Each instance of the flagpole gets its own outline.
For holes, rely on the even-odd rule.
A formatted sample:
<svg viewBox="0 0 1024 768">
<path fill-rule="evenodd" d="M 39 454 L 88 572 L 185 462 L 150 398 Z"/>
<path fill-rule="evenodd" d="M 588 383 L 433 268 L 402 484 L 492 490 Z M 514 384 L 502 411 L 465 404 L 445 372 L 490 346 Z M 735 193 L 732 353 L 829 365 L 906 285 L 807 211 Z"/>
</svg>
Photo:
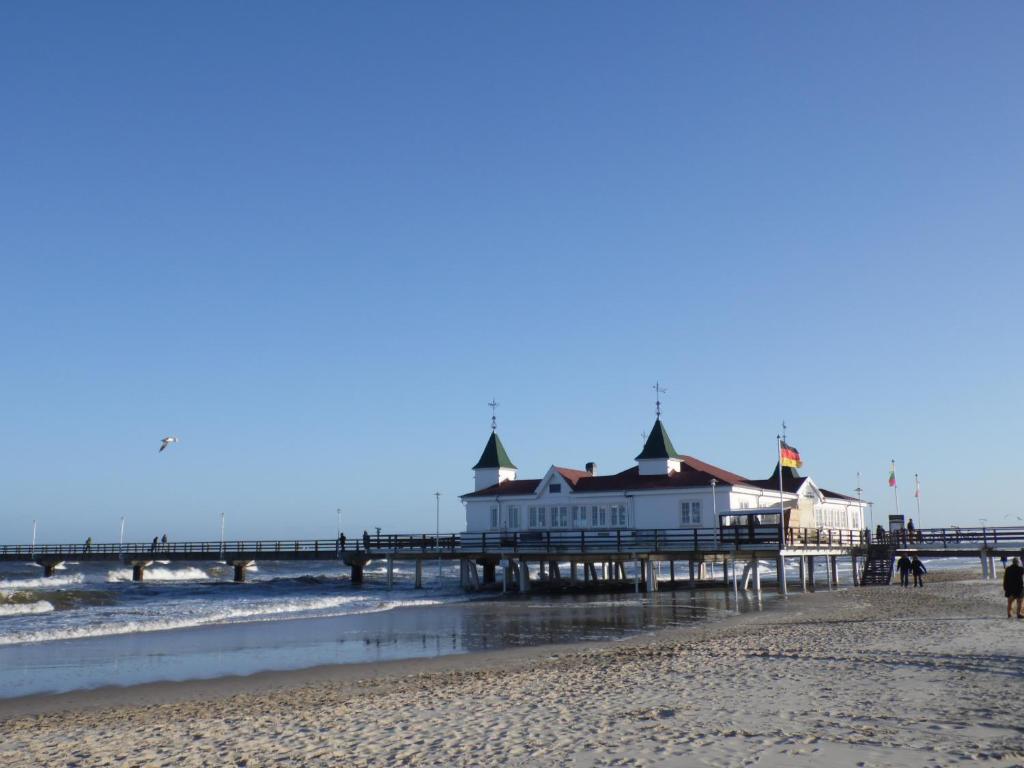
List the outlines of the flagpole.
<svg viewBox="0 0 1024 768">
<path fill-rule="evenodd" d="M 781 436 L 777 435 L 777 445 L 778 467 L 779 480 L 780 502 L 780 529 L 784 538 L 785 532 L 784 506 L 783 493 L 782 458 L 781 448 L 782 442 Z M 784 539 L 780 544 L 782 546 L 786 545 Z"/>
<path fill-rule="evenodd" d="M 897 516 L 901 515 L 898 496 L 898 483 L 895 477 L 895 464 L 894 459 L 891 461 L 893 480 L 893 489 L 896 508 L 896 512 Z"/>
<path fill-rule="evenodd" d="M 920 490 L 918 474 L 915 472 L 915 490 L 916 512 L 919 518 L 917 524 L 918 529 L 923 529 L 923 523 L 921 518 L 920 505 Z"/>
</svg>

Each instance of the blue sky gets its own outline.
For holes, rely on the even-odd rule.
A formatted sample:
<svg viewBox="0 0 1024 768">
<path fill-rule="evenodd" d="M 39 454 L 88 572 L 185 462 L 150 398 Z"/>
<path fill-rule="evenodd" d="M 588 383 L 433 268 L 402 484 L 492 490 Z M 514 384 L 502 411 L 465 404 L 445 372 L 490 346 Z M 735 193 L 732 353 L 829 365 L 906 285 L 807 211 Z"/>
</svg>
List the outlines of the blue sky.
<svg viewBox="0 0 1024 768">
<path fill-rule="evenodd" d="M 1024 57 L 1020 3 L 604 3 L 558 3 L 7 3 L 0 8 L 0 335 L 4 409 L 0 418 L 0 541 L 26 541 L 37 518 L 40 540 L 115 539 L 122 514 L 131 539 L 216 537 L 222 510 L 231 536 L 333 536 L 340 505 L 347 530 L 431 531 L 436 490 L 442 491 L 442 528 L 461 529 L 459 494 L 472 489 L 472 467 L 488 435 L 488 399 L 499 399 L 499 431 L 522 476 L 538 476 L 551 464 L 628 468 L 653 417 L 653 381 L 663 381 L 665 422 L 678 449 L 753 478 L 769 474 L 782 417 L 812 476 L 827 488 L 850 492 L 860 471 L 877 520 L 892 509 L 887 463 L 896 457 L 904 510 L 912 508 L 913 472 L 922 474 L 924 524 L 1004 522 L 1024 513 L 1008 488 L 1021 464 L 1021 247 L 1024 242 Z M 164 434 L 177 434 L 182 443 L 157 455 Z"/>
</svg>

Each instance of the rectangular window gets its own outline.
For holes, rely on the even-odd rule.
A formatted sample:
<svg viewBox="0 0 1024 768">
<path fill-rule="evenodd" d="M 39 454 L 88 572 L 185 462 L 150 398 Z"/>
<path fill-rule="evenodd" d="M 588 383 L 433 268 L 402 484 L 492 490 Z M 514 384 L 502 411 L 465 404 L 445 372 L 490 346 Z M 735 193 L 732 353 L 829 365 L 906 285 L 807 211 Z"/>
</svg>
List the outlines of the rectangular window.
<svg viewBox="0 0 1024 768">
<path fill-rule="evenodd" d="M 554 494 L 561 493 L 561 483 L 550 483 L 548 487 L 548 492 Z"/>
<path fill-rule="evenodd" d="M 529 509 L 529 527 L 533 528 L 537 527 L 537 520 L 536 507 L 532 506 Z"/>
<path fill-rule="evenodd" d="M 685 501 L 680 503 L 680 525 L 690 525 L 690 503 Z"/>
<path fill-rule="evenodd" d="M 559 509 L 560 517 L 560 527 L 564 528 L 568 528 L 568 508 L 563 506 Z"/>
<path fill-rule="evenodd" d="M 573 528 L 579 528 L 579 507 L 575 505 L 571 507 L 571 520 Z"/>
<path fill-rule="evenodd" d="M 618 523 L 620 527 L 628 527 L 627 510 L 626 505 L 622 504 L 618 506 L 618 513 L 619 523 Z"/>
<path fill-rule="evenodd" d="M 508 513 L 509 527 L 513 529 L 517 529 L 520 527 L 519 518 L 519 509 L 518 505 L 508 506 Z"/>
<path fill-rule="evenodd" d="M 588 519 L 586 506 L 581 506 L 579 509 L 580 518 L 579 519 L 579 525 L 584 528 L 587 527 Z"/>
<path fill-rule="evenodd" d="M 491 506 L 491 529 L 498 529 L 499 525 L 499 521 L 498 506 Z"/>
<path fill-rule="evenodd" d="M 701 524 L 701 501 L 695 501 L 691 503 L 691 522 L 694 524 Z"/>
<path fill-rule="evenodd" d="M 546 508 L 542 506 L 538 508 L 538 527 L 544 528 L 547 527 L 546 516 Z"/>
<path fill-rule="evenodd" d="M 598 516 L 599 522 L 600 527 L 607 527 L 606 507 L 602 506 L 593 508 L 594 514 Z"/>
</svg>

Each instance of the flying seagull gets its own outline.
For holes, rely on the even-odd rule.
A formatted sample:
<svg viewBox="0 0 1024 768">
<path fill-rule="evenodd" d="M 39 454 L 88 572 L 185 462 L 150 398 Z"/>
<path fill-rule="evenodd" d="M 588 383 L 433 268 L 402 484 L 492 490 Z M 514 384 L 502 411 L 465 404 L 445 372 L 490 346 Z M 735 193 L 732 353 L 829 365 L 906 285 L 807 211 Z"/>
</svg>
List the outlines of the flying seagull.
<svg viewBox="0 0 1024 768">
<path fill-rule="evenodd" d="M 178 438 L 173 436 L 167 436 L 162 439 L 160 447 L 158 452 L 162 452 L 170 445 L 174 443 L 178 442 Z"/>
</svg>

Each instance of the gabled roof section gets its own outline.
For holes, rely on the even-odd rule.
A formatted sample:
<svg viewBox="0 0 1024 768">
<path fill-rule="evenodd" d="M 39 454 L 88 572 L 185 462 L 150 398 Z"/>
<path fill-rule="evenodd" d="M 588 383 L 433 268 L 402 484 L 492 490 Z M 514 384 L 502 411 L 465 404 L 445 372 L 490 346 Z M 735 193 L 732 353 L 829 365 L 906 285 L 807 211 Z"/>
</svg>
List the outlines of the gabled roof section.
<svg viewBox="0 0 1024 768">
<path fill-rule="evenodd" d="M 583 478 L 588 478 L 594 476 L 590 473 L 582 470 L 554 466 L 552 469 L 556 472 L 569 484 L 571 488 L 575 489 L 579 481 Z"/>
<path fill-rule="evenodd" d="M 846 501 L 859 501 L 854 497 L 825 489 L 823 488 L 819 488 L 820 491 L 825 497 L 830 498 L 838 499 Z"/>
<path fill-rule="evenodd" d="M 657 418 L 641 453 L 634 459 L 638 461 L 645 459 L 675 459 L 680 458 L 659 418 Z"/>
<path fill-rule="evenodd" d="M 517 469 L 510 459 L 500 439 L 495 430 L 491 434 L 478 462 L 472 469 L 485 469 L 498 468 Z"/>
<path fill-rule="evenodd" d="M 684 455 L 681 456 L 684 466 L 706 474 L 709 478 L 709 483 L 712 477 L 725 484 L 734 485 L 744 485 L 750 482 L 744 477 L 739 475 L 702 461 L 692 456 Z"/>
<path fill-rule="evenodd" d="M 502 496 L 520 496 L 535 495 L 542 479 L 523 479 L 521 480 L 506 480 L 496 485 L 463 495 L 459 498 L 487 497 Z"/>
</svg>

